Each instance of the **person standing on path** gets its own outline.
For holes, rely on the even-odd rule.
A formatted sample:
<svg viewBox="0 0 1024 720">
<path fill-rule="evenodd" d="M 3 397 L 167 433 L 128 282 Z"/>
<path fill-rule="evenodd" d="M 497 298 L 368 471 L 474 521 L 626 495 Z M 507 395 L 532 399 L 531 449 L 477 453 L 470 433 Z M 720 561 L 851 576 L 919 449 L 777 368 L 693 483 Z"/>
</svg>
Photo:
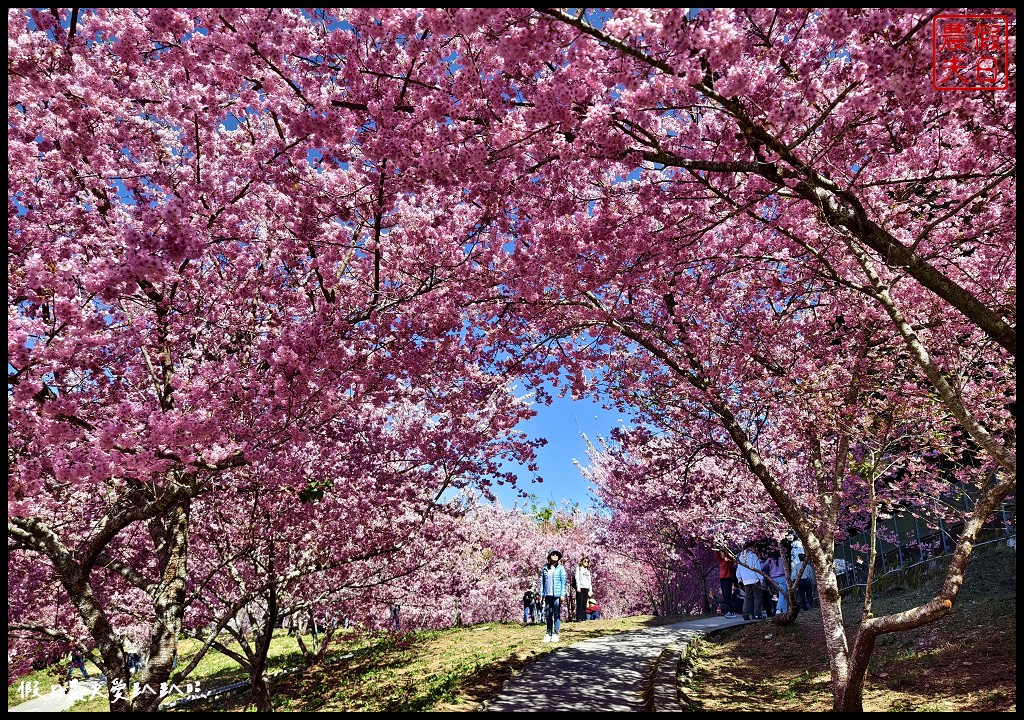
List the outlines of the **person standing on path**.
<svg viewBox="0 0 1024 720">
<path fill-rule="evenodd" d="M 139 649 L 132 638 L 127 635 L 123 637 L 122 646 L 125 658 L 126 666 L 126 674 L 130 677 L 135 673 L 141 671 L 143 666 Z"/>
<path fill-rule="evenodd" d="M 733 602 L 733 587 L 735 580 L 736 566 L 732 559 L 725 553 L 718 550 L 714 550 L 714 554 L 719 566 L 719 577 L 722 596 L 722 613 L 725 618 L 736 618 L 735 612 L 736 608 Z"/>
<path fill-rule="evenodd" d="M 583 621 L 587 619 L 587 601 L 592 592 L 592 577 L 590 569 L 590 562 L 588 557 L 584 556 L 577 566 L 575 573 L 576 597 L 576 621 Z"/>
<path fill-rule="evenodd" d="M 546 565 L 541 569 L 540 584 L 541 594 L 543 598 L 546 631 L 542 642 L 559 642 L 559 633 L 561 621 L 561 601 L 566 598 L 567 585 L 565 568 L 559 564 L 563 554 L 558 550 L 552 549 L 548 554 Z"/>
<path fill-rule="evenodd" d="M 798 556 L 798 564 L 793 566 L 793 575 L 797 582 L 798 600 L 802 610 L 806 611 L 811 609 L 813 602 L 813 597 L 814 581 L 813 570 L 809 562 L 805 562 L 805 554 L 801 551 Z"/>
<path fill-rule="evenodd" d="M 787 592 L 788 588 L 780 550 L 773 547 L 768 553 L 763 568 L 766 572 L 766 576 L 771 583 L 768 589 L 768 593 L 777 592 L 778 598 L 773 614 L 784 614 L 788 612 Z"/>
<path fill-rule="evenodd" d="M 737 559 L 737 578 L 744 591 L 743 620 L 758 619 L 762 617 L 762 600 L 761 589 L 762 575 L 760 571 L 761 561 L 757 554 L 754 541 L 748 541 Z"/>
</svg>

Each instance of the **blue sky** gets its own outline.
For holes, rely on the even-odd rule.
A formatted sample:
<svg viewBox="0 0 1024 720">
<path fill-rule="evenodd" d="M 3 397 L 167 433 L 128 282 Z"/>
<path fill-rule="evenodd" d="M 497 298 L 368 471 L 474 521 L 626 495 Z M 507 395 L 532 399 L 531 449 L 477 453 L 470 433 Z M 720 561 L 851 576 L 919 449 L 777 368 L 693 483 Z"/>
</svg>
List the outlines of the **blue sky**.
<svg viewBox="0 0 1024 720">
<path fill-rule="evenodd" d="M 590 400 L 575 400 L 555 397 L 550 406 L 537 404 L 537 416 L 516 426 L 531 437 L 546 437 L 549 443 L 537 451 L 538 474 L 545 479 L 539 484 L 534 482 L 535 474 L 523 468 L 519 473 L 521 489 L 536 496 L 542 506 L 552 500 L 559 506 L 563 499 L 586 508 L 593 504 L 588 485 L 574 464 L 574 458 L 587 465 L 586 446 L 582 433 L 595 442 L 598 435 L 607 436 L 623 416 L 615 410 L 607 410 Z M 517 492 L 506 486 L 495 486 L 494 491 L 503 507 L 511 508 L 518 498 Z"/>
</svg>

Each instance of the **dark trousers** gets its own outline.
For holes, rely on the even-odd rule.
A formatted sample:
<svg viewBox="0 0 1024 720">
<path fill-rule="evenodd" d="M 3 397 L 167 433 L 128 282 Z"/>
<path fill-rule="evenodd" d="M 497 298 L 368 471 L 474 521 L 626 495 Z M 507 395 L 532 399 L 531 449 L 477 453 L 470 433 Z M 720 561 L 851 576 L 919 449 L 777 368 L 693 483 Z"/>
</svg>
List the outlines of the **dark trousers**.
<svg viewBox="0 0 1024 720">
<path fill-rule="evenodd" d="M 773 617 L 776 613 L 776 602 L 773 597 L 774 586 L 767 579 L 763 588 L 762 589 L 762 605 L 768 617 Z"/>
<path fill-rule="evenodd" d="M 813 582 L 808 578 L 800 578 L 797 583 L 798 601 L 803 610 L 807 610 L 811 609 L 813 602 Z"/>
<path fill-rule="evenodd" d="M 551 635 L 559 633 L 561 622 L 561 598 L 556 596 L 544 596 L 544 608 L 543 608 L 547 634 Z"/>
<path fill-rule="evenodd" d="M 720 578 L 720 584 L 722 596 L 722 614 L 724 615 L 730 612 L 735 612 L 736 608 L 734 608 L 732 600 L 733 598 L 733 579 L 731 578 Z"/>
<path fill-rule="evenodd" d="M 524 605 L 523 616 L 523 622 L 526 623 L 528 618 L 530 623 L 536 622 L 537 606 L 536 600 L 527 605 Z"/>
<path fill-rule="evenodd" d="M 589 589 L 579 589 L 576 593 L 576 621 L 586 621 L 586 607 L 589 596 Z"/>
</svg>

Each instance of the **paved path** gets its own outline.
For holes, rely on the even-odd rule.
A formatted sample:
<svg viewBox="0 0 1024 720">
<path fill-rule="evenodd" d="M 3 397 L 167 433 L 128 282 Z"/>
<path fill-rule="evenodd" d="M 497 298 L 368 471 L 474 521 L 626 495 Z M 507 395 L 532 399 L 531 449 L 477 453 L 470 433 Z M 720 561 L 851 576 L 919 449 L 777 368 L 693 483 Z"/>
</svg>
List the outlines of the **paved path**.
<svg viewBox="0 0 1024 720">
<path fill-rule="evenodd" d="M 548 711 L 646 711 L 642 693 L 653 682 L 659 711 L 677 711 L 681 709 L 675 701 L 675 661 L 679 658 L 676 651 L 669 667 L 655 673 L 657 660 L 665 648 L 679 650 L 694 637 L 703 635 L 713 630 L 748 623 L 741 618 L 729 619 L 719 616 L 616 634 L 584 641 L 552 651 L 526 666 L 518 675 L 511 679 L 497 696 L 484 703 L 483 711 L 541 712 Z"/>
</svg>

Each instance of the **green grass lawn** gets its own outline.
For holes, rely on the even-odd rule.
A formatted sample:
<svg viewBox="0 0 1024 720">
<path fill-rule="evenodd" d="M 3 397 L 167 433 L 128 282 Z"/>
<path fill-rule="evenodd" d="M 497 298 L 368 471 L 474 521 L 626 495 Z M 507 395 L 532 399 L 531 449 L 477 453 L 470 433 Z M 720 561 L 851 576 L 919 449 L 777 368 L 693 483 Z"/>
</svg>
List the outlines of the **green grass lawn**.
<svg viewBox="0 0 1024 720">
<path fill-rule="evenodd" d="M 556 647 L 539 643 L 541 628 L 513 623 L 492 623 L 476 626 L 400 634 L 376 633 L 336 637 L 328 650 L 329 662 L 299 674 L 280 677 L 272 682 L 274 708 L 285 711 L 403 711 L 471 710 L 523 664 Z M 607 634 L 667 623 L 681 618 L 643 616 L 562 625 L 563 645 Z M 211 650 L 186 681 L 210 689 L 248 678 L 235 662 L 224 654 Z M 269 672 L 303 665 L 296 639 L 278 630 L 270 650 Z M 245 691 L 225 698 L 215 698 L 189 709 L 208 711 L 242 711 L 250 705 Z M 71 711 L 109 711 L 108 701 L 104 698 L 88 698 L 75 704 Z M 194 639 L 182 639 L 178 654 L 186 664 L 201 645 Z"/>
<path fill-rule="evenodd" d="M 202 659 L 187 679 L 179 684 L 182 689 L 189 683 L 204 690 L 248 679 L 248 676 L 236 662 L 227 655 L 211 649 Z M 272 672 L 302 665 L 302 656 L 296 638 L 288 635 L 286 630 L 276 630 L 268 656 L 268 671 Z M 178 644 L 179 660 L 179 667 L 189 663 L 202 646 L 202 641 L 192 638 L 183 638 Z M 87 698 L 77 703 L 72 707 L 72 711 L 109 711 L 109 706 L 106 697 Z M 235 650 L 239 649 L 238 643 L 233 641 L 227 645 L 229 649 Z M 171 701 L 181 697 L 181 693 L 169 694 L 167 699 Z M 307 647 L 311 644 L 311 636 L 304 636 Z"/>
</svg>

